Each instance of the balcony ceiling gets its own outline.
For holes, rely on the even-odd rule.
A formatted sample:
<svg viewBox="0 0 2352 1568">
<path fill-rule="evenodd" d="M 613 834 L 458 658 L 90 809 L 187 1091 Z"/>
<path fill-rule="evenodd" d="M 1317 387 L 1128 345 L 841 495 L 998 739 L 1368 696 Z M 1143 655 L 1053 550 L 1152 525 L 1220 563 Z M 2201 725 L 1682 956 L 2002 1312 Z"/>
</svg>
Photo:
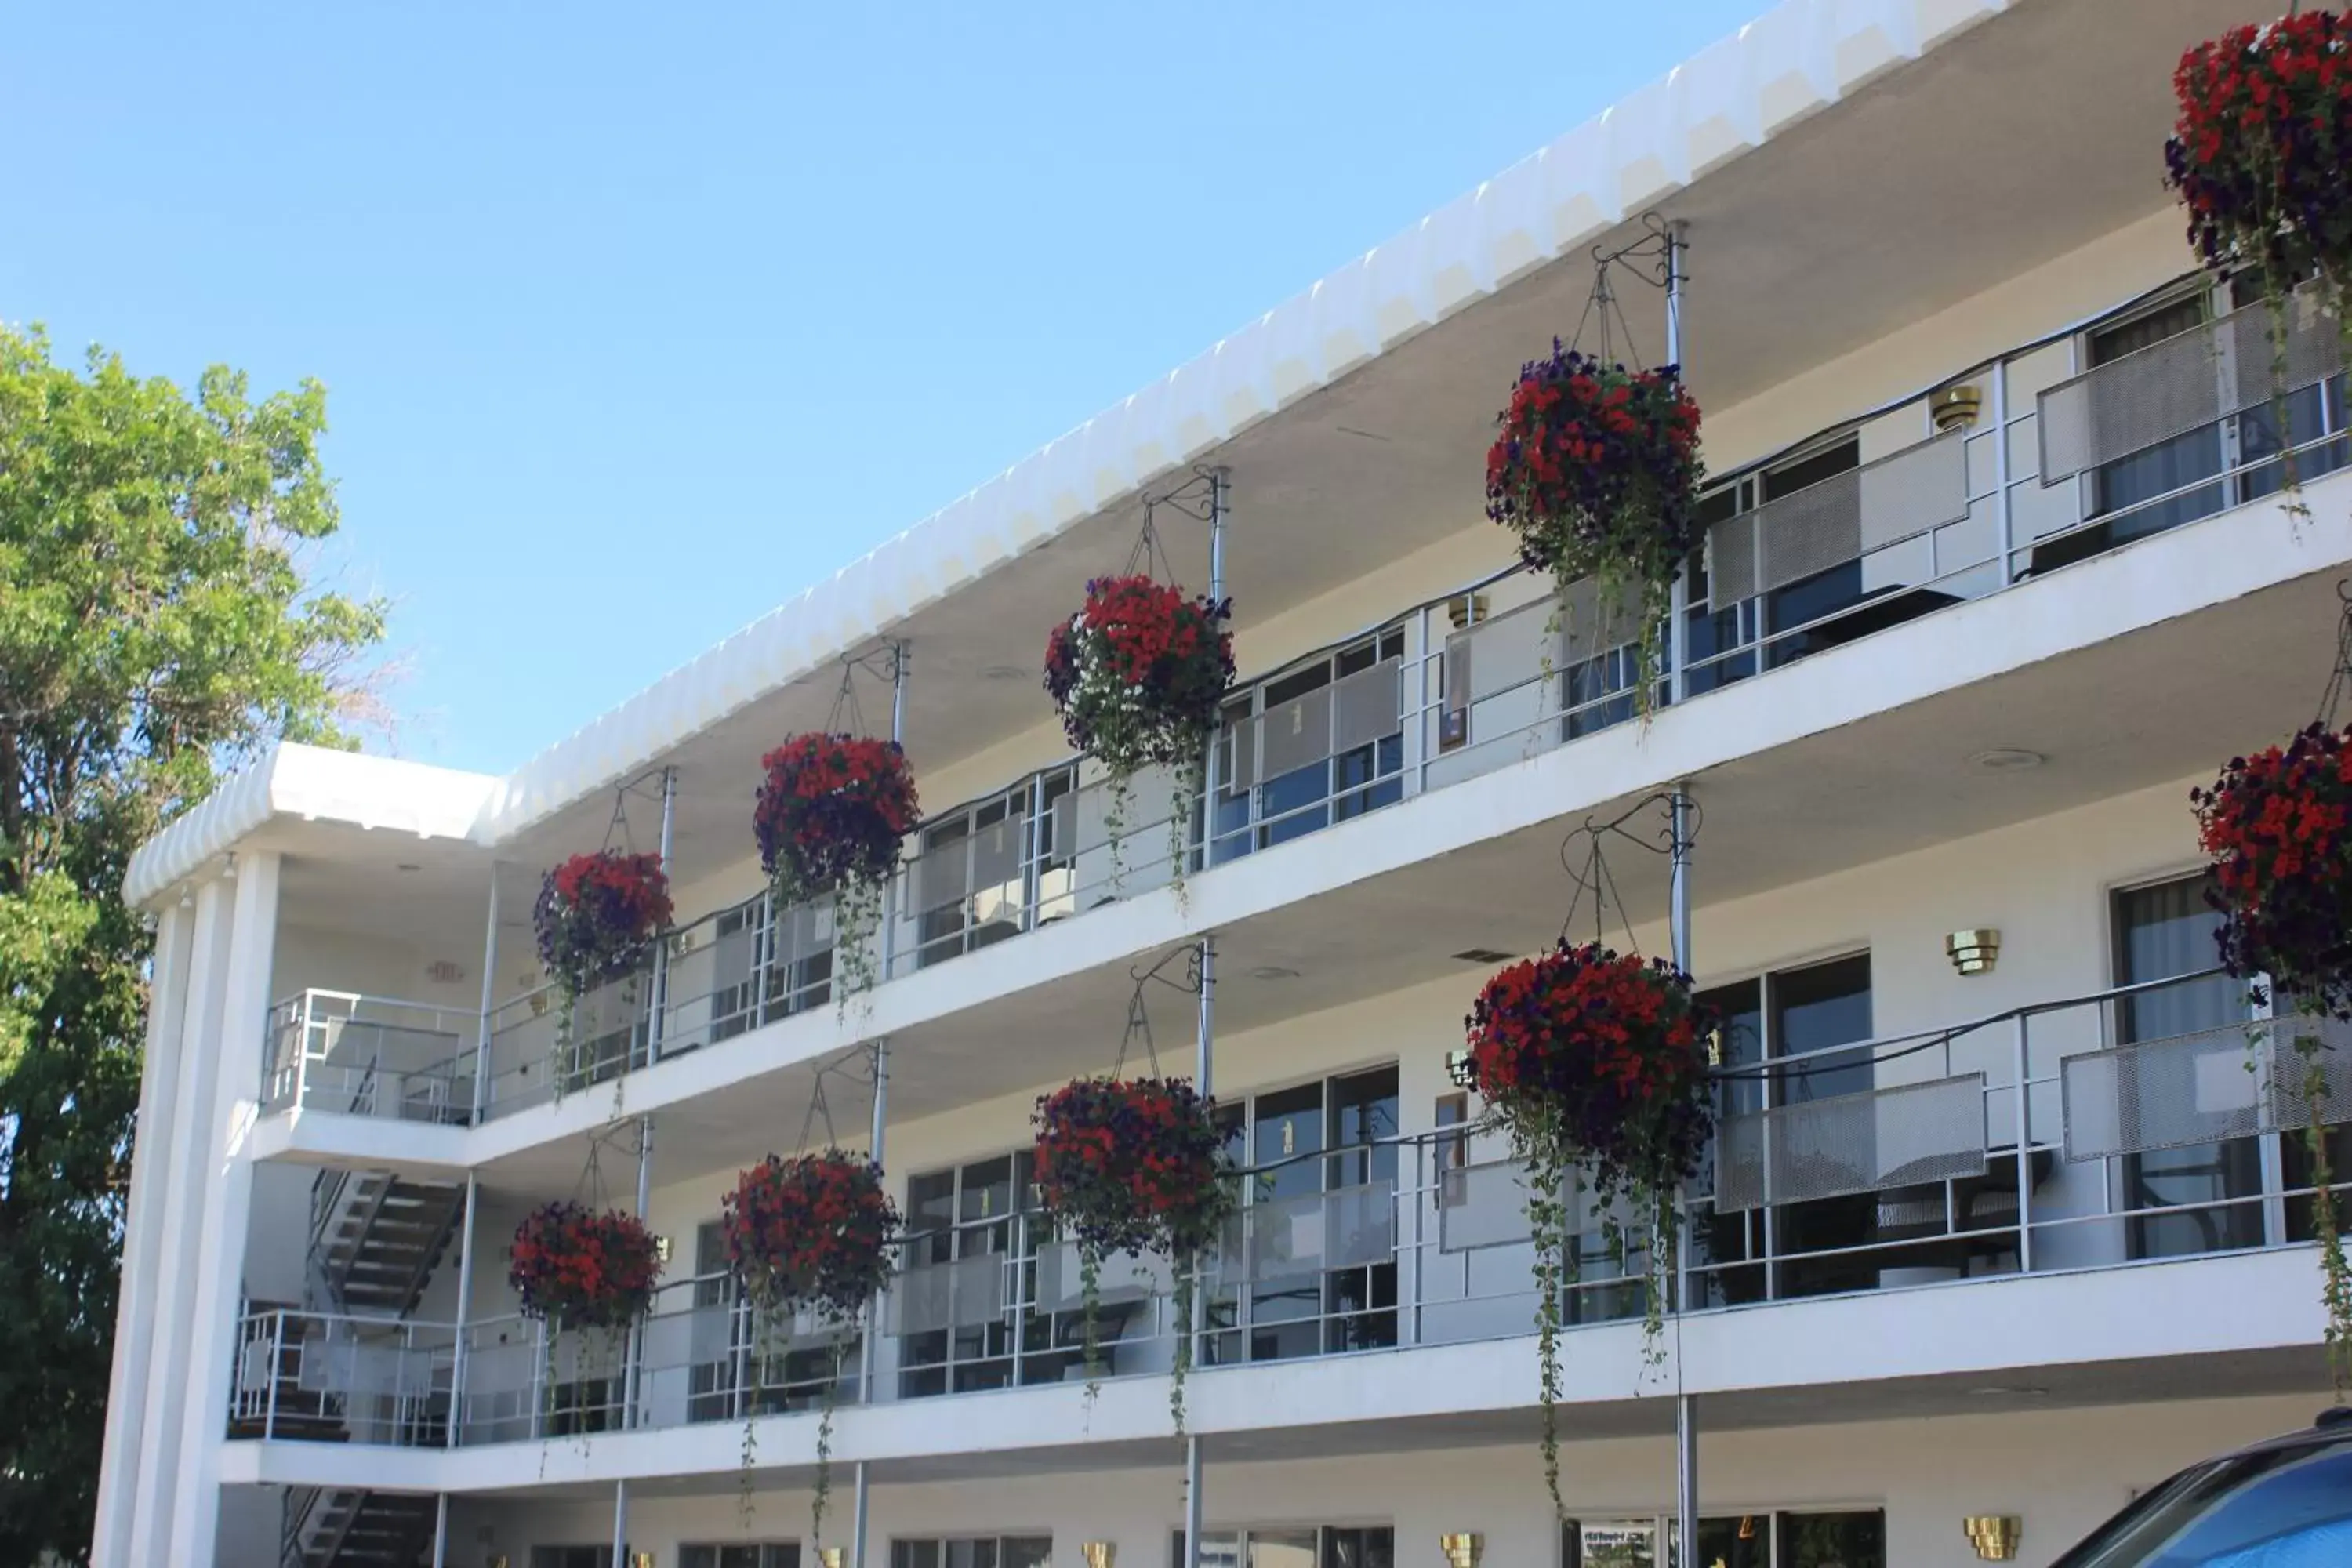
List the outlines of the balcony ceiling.
<svg viewBox="0 0 2352 1568">
<path fill-rule="evenodd" d="M 1692 226 L 1689 360 L 1702 403 L 1721 409 L 2162 207 L 2160 144 L 2170 120 L 2169 74 L 2182 47 L 2231 24 L 2275 14 L 2274 0 L 2134 0 L 2127 29 L 2101 0 L 2032 0 L 1953 40 L 1691 184 L 1658 205 Z M 1591 284 L 1582 258 L 1549 264 L 1258 423 L 1208 455 L 1234 471 L 1229 580 L 1244 626 L 1332 591 L 1368 569 L 1457 532 L 1479 519 L 1489 423 L 1520 363 L 1576 326 Z M 956 761 L 1046 720 L 1050 710 L 1034 678 L 1047 626 L 1074 608 L 1086 578 L 1125 563 L 1139 513 L 1131 495 L 917 614 L 897 629 L 915 648 L 907 734 L 919 767 Z M 676 853 L 685 882 L 737 863 L 750 851 L 749 810 L 761 753 L 784 734 L 826 722 L 838 683 L 829 671 L 772 690 L 675 748 L 681 789 Z M 602 796 L 576 801 L 500 846 L 500 856 L 530 867 L 602 840 L 612 805 Z M 1179 569 L 1197 585 L 1205 576 L 1205 530 L 1180 521 L 1168 531 Z M 1644 360 L 1661 357 L 1659 300 L 1640 288 L 1626 301 Z M 887 696 L 877 684 L 863 698 L 869 721 L 887 722 Z M 1509 555 L 1498 531 L 1493 562 Z"/>
</svg>

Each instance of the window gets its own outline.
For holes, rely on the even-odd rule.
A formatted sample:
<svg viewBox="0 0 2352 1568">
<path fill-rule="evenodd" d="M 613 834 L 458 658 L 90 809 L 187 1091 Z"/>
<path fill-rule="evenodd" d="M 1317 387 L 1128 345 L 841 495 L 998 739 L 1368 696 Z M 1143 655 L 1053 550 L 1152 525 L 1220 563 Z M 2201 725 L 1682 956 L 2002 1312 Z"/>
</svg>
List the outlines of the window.
<svg viewBox="0 0 2352 1568">
<path fill-rule="evenodd" d="M 1752 1074 L 1725 1081 L 1719 1110 L 1729 1116 L 1868 1091 L 1875 1083 L 1868 1051 L 1839 1052 L 1835 1047 L 1872 1037 L 1872 959 L 1864 952 L 1715 988 L 1699 995 L 1721 1018 L 1720 1056 L 1727 1068 L 1785 1062 L 1763 1076 Z M 1715 1267 L 1711 1299 L 1729 1302 L 1876 1288 L 1880 1261 L 1864 1253 L 1806 1259 L 1791 1254 L 1837 1251 L 1866 1246 L 1877 1234 L 1877 1194 L 1864 1193 L 1718 1216 L 1699 1223 L 1702 1261 Z M 1777 1261 L 1749 1265 L 1769 1254 Z"/>
<path fill-rule="evenodd" d="M 536 1546 L 531 1550 L 530 1568 L 613 1568 L 613 1552 L 610 1545 L 573 1545 L 570 1546 Z"/>
<path fill-rule="evenodd" d="M 1084 1322 L 1080 1309 L 1056 1310 L 1045 1303 L 1040 1255 L 1054 1243 L 1034 1188 L 1029 1151 L 1025 1149 L 955 1167 L 917 1173 L 909 1179 L 904 1257 L 908 1269 L 898 1353 L 901 1398 L 1062 1381 L 1084 1364 Z M 1119 1342 L 1150 1335 L 1155 1308 L 1150 1300 L 1110 1300 L 1097 1310 L 1097 1352 L 1107 1372 L 1119 1372 Z"/>
<path fill-rule="evenodd" d="M 1323 1267 L 1287 1268 L 1258 1258 L 1249 1279 L 1229 1268 L 1224 1287 L 1209 1299 L 1207 1359 L 1213 1363 L 1276 1360 L 1395 1344 L 1397 1268 L 1390 1233 L 1397 1165 L 1398 1068 L 1392 1065 L 1226 1102 L 1229 1154 L 1252 1171 L 1243 1192 L 1254 1226 L 1308 1233 L 1310 1257 L 1319 1243 Z"/>
<path fill-rule="evenodd" d="M 1402 795 L 1403 725 L 1400 698 L 1405 633 L 1401 624 L 1312 660 L 1228 702 L 1218 741 L 1213 861 L 1223 863 L 1398 802 Z"/>
<path fill-rule="evenodd" d="M 2140 1213 L 2128 1223 L 2128 1247 L 2134 1258 L 2172 1257 L 2258 1246 L 2263 1242 L 2261 1147 L 2256 1138 L 2240 1139 L 2126 1155 L 2122 1162 L 2126 1207 L 2133 1210 L 2179 1209 L 2179 1213 Z M 2118 986 L 2162 981 L 2213 967 L 2218 914 L 2204 903 L 2202 876 L 2116 892 L 2114 902 L 2115 972 Z M 2250 1016 L 2243 984 L 2219 974 L 2120 999 L 2116 1007 L 2116 1043 L 2130 1044 L 2241 1024 Z"/>
<path fill-rule="evenodd" d="M 799 1568 L 801 1553 L 797 1542 L 742 1542 L 721 1544 L 681 1544 L 678 1549 L 678 1568 Z"/>
<path fill-rule="evenodd" d="M 1386 1526 L 1307 1526 L 1258 1529 L 1242 1532 L 1204 1531 L 1202 1559 L 1206 1568 L 1394 1568 L 1393 1528 Z M 1171 1568 L 1191 1568 L 1183 1531 L 1171 1534 Z"/>
<path fill-rule="evenodd" d="M 1050 1568 L 1052 1554 L 1051 1536 L 1007 1536 L 1003 1537 L 893 1539 L 890 1549 L 890 1568 Z"/>
<path fill-rule="evenodd" d="M 1873 1510 L 1838 1512 L 1789 1512 L 1702 1518 L 1697 1523 L 1700 1568 L 1887 1568 L 1884 1511 Z M 1562 1523 L 1562 1568 L 1666 1568 L 1675 1558 L 1674 1525 L 1669 1520 L 1643 1517 L 1615 1520 L 1569 1521 Z"/>
<path fill-rule="evenodd" d="M 1057 844 L 1056 805 L 1074 788 L 1074 769 L 1066 767 L 1048 772 L 996 796 L 932 819 L 924 827 L 909 882 L 918 968 L 993 944 L 1024 930 L 1034 900 L 1040 921 L 1069 912 L 1071 864 L 1067 846 Z"/>
</svg>

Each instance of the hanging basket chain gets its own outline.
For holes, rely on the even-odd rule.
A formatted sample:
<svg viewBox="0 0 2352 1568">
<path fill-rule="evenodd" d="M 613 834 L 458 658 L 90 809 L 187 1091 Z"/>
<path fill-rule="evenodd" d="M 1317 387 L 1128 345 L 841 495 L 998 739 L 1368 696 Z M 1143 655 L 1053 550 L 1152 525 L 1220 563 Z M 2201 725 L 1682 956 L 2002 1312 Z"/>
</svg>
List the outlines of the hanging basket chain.
<svg viewBox="0 0 2352 1568">
<path fill-rule="evenodd" d="M 1619 891 L 1615 877 L 1605 858 L 1604 845 L 1612 837 L 1653 854 L 1670 855 L 1673 849 L 1672 797 L 1664 792 L 1654 792 L 1613 818 L 1603 822 L 1589 818 L 1562 840 L 1559 852 L 1559 863 L 1575 888 L 1560 927 L 1559 942 L 1566 944 L 1587 894 L 1593 900 L 1593 942 L 1606 942 L 1606 913 L 1613 899 L 1629 951 L 1638 955 L 1641 951 L 1626 901 Z M 1667 812 L 1667 826 L 1662 829 L 1660 843 L 1629 831 L 1626 825 L 1654 805 Z M 1582 840 L 1586 846 L 1580 868 L 1570 858 L 1570 852 Z M 1695 837 L 1697 830 L 1696 819 L 1690 832 Z"/>
</svg>

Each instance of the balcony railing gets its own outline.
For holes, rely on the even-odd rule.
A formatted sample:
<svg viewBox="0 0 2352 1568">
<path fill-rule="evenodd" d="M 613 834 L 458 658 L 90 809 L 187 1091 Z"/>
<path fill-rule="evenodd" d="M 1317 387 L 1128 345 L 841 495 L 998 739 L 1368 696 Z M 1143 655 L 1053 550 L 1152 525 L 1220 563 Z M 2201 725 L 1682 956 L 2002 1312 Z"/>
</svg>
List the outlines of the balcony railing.
<svg viewBox="0 0 2352 1568">
<path fill-rule="evenodd" d="M 300 1108 L 348 1114 L 454 1124 L 471 1122 L 475 1099 L 474 1044 L 479 1015 L 423 1003 L 314 989 L 279 1002 L 270 1011 L 262 1100 L 265 1112 Z"/>
<path fill-rule="evenodd" d="M 2263 310 L 2252 306 L 2076 374 L 2074 331 L 2021 349 L 1969 373 L 1989 393 L 1979 422 L 1860 462 L 1860 437 L 1829 447 L 1851 464 L 1826 476 L 1820 447 L 1733 475 L 1715 490 L 1706 550 L 1684 584 L 1686 612 L 1667 632 L 1656 700 L 1680 702 L 2277 490 L 2282 470 Z M 1170 777 L 1139 777 L 1120 802 L 1086 763 L 1066 760 L 927 820 L 892 887 L 866 967 L 886 982 L 1167 885 L 1179 860 L 1193 875 L 1529 757 L 1632 718 L 1637 660 L 1623 607 L 1601 605 L 1589 582 L 1554 595 L 1548 581 L 1514 568 L 1402 612 L 1244 687 L 1231 699 L 1210 759 L 1209 805 L 1175 822 Z M 683 926 L 653 966 L 566 1005 L 547 986 L 495 1008 L 478 1114 L 509 1115 L 834 1000 L 835 935 L 830 904 L 787 908 L 766 895 Z M 413 1050 L 363 1048 L 344 1024 L 308 1005 L 299 1022 L 274 1022 L 273 1062 L 295 1062 L 294 1097 L 314 1106 L 404 1115 L 468 1104 L 476 1075 L 467 1019 L 439 1062 L 409 1067 Z M 2306 478 L 2347 461 L 2340 351 L 2333 322 L 2301 294 L 2291 303 L 2288 423 Z M 274 1072 L 271 1107 L 292 1102 Z M 386 1086 L 383 1063 L 398 1058 L 399 1082 Z"/>
<path fill-rule="evenodd" d="M 1967 1024 L 1717 1068 L 1722 1119 L 1713 1154 L 1692 1191 L 1674 1309 L 1707 1313 L 1800 1298 L 1916 1288 L 2296 1245 L 2312 1238 L 2312 1190 L 2300 1141 L 2310 1118 L 2298 1038 L 2316 1035 L 2326 1080 L 2319 1112 L 2340 1143 L 2352 1119 L 2352 1029 L 2336 1022 L 2250 1016 L 2240 986 L 2209 972 L 2014 1010 Z M 640 1330 L 559 1335 L 515 1316 L 455 1326 L 265 1309 L 242 1322 L 232 1436 L 401 1444 L 491 1443 L 720 1421 L 814 1407 L 835 1382 L 840 1401 L 897 1401 L 1076 1381 L 1086 1377 L 1076 1259 L 1029 1196 L 1013 1212 L 908 1236 L 879 1315 L 870 1392 L 860 1387 L 863 1345 L 805 1323 L 761 1326 L 724 1274 L 668 1282 Z M 1210 1262 L 1197 1360 L 1205 1367 L 1497 1339 L 1529 1332 L 1537 1303 L 1522 1168 L 1504 1158 L 1496 1131 L 1476 1125 L 1306 1153 L 1240 1173 L 1241 1205 Z M 1148 1375 L 1170 1369 L 1178 1319 L 1166 1264 L 1122 1258 L 1104 1269 L 1097 1329 L 1102 1376 Z M 1584 1325 L 1640 1315 L 1644 1256 L 1614 1257 L 1587 1196 L 1569 1194 L 1583 1226 L 1564 1317 Z"/>
</svg>

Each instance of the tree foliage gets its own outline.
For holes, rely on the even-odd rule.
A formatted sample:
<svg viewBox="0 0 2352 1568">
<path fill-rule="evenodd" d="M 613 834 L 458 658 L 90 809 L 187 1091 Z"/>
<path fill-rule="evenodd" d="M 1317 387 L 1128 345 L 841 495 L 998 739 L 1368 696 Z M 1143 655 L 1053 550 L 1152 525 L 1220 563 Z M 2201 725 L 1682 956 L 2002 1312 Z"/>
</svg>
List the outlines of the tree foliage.
<svg viewBox="0 0 2352 1568">
<path fill-rule="evenodd" d="M 0 1561 L 84 1560 L 94 1514 L 142 1054 L 150 934 L 120 896 L 131 848 L 207 791 L 219 772 L 279 738 L 340 743 L 360 661 L 382 635 L 382 607 L 313 584 L 311 544 L 336 530 L 338 508 L 316 451 L 326 405 L 318 383 L 253 401 L 243 374 L 215 366 L 190 395 L 166 380 L 132 377 L 118 359 L 93 350 L 82 373 L 53 363 L 46 336 L 0 326 Z"/>
</svg>

